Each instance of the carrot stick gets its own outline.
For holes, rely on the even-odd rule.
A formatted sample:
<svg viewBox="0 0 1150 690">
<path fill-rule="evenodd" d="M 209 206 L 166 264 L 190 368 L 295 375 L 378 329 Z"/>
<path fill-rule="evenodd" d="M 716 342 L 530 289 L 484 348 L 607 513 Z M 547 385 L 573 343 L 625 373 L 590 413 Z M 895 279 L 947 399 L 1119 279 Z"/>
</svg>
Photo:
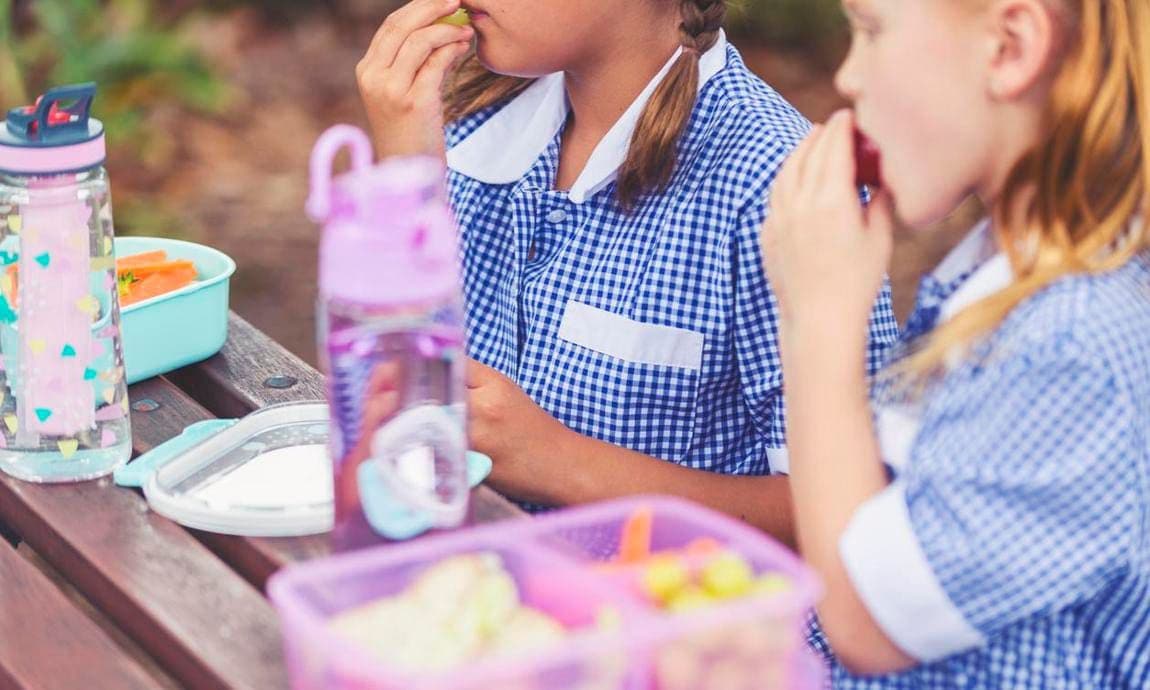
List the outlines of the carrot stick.
<svg viewBox="0 0 1150 690">
<path fill-rule="evenodd" d="M 627 520 L 623 527 L 620 543 L 618 562 L 623 563 L 636 563 L 647 559 L 650 555 L 653 515 L 651 508 L 643 507 L 635 511 Z"/>
<path fill-rule="evenodd" d="M 184 269 L 152 274 L 134 283 L 129 287 L 127 295 L 121 298 L 121 305 L 125 306 L 177 290 L 190 284 L 196 280 L 197 274 L 192 267 L 190 270 Z"/>
<path fill-rule="evenodd" d="M 6 269 L 6 274 L 10 279 L 11 294 L 10 297 L 10 306 L 13 310 L 17 308 L 18 300 L 18 288 L 19 284 L 18 279 L 18 264 L 12 264 Z"/>
<path fill-rule="evenodd" d="M 158 273 L 179 272 L 185 272 L 189 269 L 195 271 L 193 262 L 189 260 L 176 260 L 156 263 L 147 263 L 137 264 L 127 268 L 117 268 L 118 277 L 130 272 L 137 279 L 142 279 L 147 276 Z"/>
<path fill-rule="evenodd" d="M 121 295 L 121 305 L 125 306 L 181 288 L 195 281 L 199 277 L 193 261 L 187 260 L 178 260 L 168 261 L 166 251 L 157 250 L 124 257 L 116 261 L 117 277 L 122 280 L 126 275 L 131 274 L 131 280 L 126 293 Z M 11 308 L 16 308 L 18 296 L 19 275 L 17 263 L 7 268 L 7 275 L 11 277 Z"/>
<path fill-rule="evenodd" d="M 119 258 L 115 261 L 118 272 L 128 268 L 146 264 L 161 263 L 167 261 L 167 253 L 163 250 L 155 250 Z"/>
</svg>

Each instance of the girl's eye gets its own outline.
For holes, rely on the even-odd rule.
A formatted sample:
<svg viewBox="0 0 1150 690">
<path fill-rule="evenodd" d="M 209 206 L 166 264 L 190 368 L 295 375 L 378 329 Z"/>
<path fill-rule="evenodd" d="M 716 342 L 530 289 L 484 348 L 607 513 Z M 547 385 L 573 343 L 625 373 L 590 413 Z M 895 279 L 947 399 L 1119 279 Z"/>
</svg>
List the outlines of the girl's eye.
<svg viewBox="0 0 1150 690">
<path fill-rule="evenodd" d="M 877 38 L 880 32 L 877 26 L 857 24 L 858 23 L 852 25 L 852 32 L 855 38 L 862 38 L 868 41 L 871 41 Z"/>
<path fill-rule="evenodd" d="M 856 38 L 861 37 L 867 40 L 873 40 L 879 35 L 880 31 L 879 23 L 873 18 L 859 15 L 851 12 L 848 17 L 850 26 L 852 33 Z"/>
</svg>

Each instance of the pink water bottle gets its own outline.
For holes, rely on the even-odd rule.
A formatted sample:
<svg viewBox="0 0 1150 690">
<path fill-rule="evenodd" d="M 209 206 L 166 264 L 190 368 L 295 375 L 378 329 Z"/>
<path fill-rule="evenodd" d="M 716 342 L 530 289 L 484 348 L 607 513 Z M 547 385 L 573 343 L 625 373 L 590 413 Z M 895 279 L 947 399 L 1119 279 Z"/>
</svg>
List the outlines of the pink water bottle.
<svg viewBox="0 0 1150 690">
<path fill-rule="evenodd" d="M 103 125 L 89 116 L 96 89 L 94 83 L 51 89 L 35 105 L 11 109 L 0 132 L 0 470 L 25 480 L 41 482 L 77 481 L 107 475 L 128 460 L 132 451 L 123 363 L 109 183 L 104 167 L 105 145 Z"/>
<path fill-rule="evenodd" d="M 325 225 L 320 248 L 318 329 L 321 363 L 326 375 L 332 422 L 331 444 L 336 494 L 334 544 L 344 550 L 380 540 L 364 512 L 363 478 L 380 482 L 408 516 L 416 515 L 438 529 L 458 526 L 465 518 L 468 496 L 464 368 L 466 364 L 457 231 L 445 199 L 445 167 L 433 158 L 405 158 L 372 165 L 372 147 L 366 134 L 351 126 L 337 126 L 321 137 L 312 157 L 312 191 L 307 205 L 310 216 Z M 351 154 L 351 171 L 332 180 L 334 157 L 347 147 Z"/>
</svg>

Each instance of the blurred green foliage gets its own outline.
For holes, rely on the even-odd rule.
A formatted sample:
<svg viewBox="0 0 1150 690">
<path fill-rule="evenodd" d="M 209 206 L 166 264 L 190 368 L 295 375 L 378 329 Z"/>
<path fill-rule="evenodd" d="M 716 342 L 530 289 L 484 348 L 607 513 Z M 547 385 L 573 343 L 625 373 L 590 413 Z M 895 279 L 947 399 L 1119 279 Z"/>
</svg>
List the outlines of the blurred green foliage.
<svg viewBox="0 0 1150 690">
<path fill-rule="evenodd" d="M 19 66 L 16 61 L 14 50 L 14 38 L 12 28 L 13 9 L 11 0 L 0 0 L 0 97 L 14 105 L 25 103 L 27 98 Z"/>
<path fill-rule="evenodd" d="M 16 107 L 52 86 L 93 80 L 100 85 L 98 110 L 112 140 L 146 146 L 155 135 L 143 124 L 147 109 L 163 101 L 200 111 L 218 111 L 226 105 L 227 85 L 182 37 L 184 17 L 165 21 L 156 16 L 159 3 L 152 0 L 36 0 L 22 5 L 11 0 L 0 0 L 0 89 L 5 107 Z"/>
<path fill-rule="evenodd" d="M 90 81 L 100 85 L 95 110 L 107 129 L 111 155 L 153 170 L 172 164 L 179 152 L 170 124 L 152 117 L 159 110 L 175 108 L 208 113 L 225 112 L 229 98 L 228 84 L 185 38 L 186 29 L 198 9 L 187 7 L 173 14 L 173 0 L 0 0 L 0 113 L 26 103 L 53 86 Z M 138 184 L 118 187 L 117 216 L 121 231 L 171 235 L 180 224 L 161 200 Z"/>
<path fill-rule="evenodd" d="M 840 0 L 732 0 L 730 25 L 733 31 L 745 37 L 757 37 L 767 43 L 790 49 L 803 50 L 817 55 L 836 50 L 843 45 L 848 30 Z"/>
<path fill-rule="evenodd" d="M 311 11 L 340 11 L 342 0 L 0 0 L 0 106 L 20 104 L 49 86 L 80 81 L 97 81 L 101 86 L 101 112 L 112 135 L 131 131 L 140 124 L 140 111 L 157 98 L 198 110 L 216 111 L 227 102 L 227 85 L 182 38 L 184 24 L 198 12 L 228 10 L 243 6 L 255 9 L 270 22 L 290 22 Z M 839 0 L 732 0 L 731 30 L 743 37 L 755 37 L 772 44 L 818 55 L 841 45 L 845 27 Z M 388 0 L 398 7 L 402 0 Z"/>
<path fill-rule="evenodd" d="M 136 194 L 121 194 L 117 203 L 118 216 L 125 229 L 144 231 L 179 225 L 152 189 L 148 176 L 178 164 L 178 111 L 228 114 L 233 100 L 229 77 L 203 57 L 190 34 L 204 14 L 244 10 L 271 30 L 288 29 L 320 11 L 346 23 L 357 21 L 367 12 L 377 14 L 402 5 L 405 0 L 0 0 L 0 116 L 8 108 L 26 104 L 51 86 L 95 80 L 100 88 L 96 109 L 107 128 L 113 156 L 136 164 L 137 184 L 126 186 Z M 839 0 L 731 0 L 730 30 L 741 41 L 762 43 L 804 53 L 811 59 L 834 59 L 846 32 Z"/>
</svg>

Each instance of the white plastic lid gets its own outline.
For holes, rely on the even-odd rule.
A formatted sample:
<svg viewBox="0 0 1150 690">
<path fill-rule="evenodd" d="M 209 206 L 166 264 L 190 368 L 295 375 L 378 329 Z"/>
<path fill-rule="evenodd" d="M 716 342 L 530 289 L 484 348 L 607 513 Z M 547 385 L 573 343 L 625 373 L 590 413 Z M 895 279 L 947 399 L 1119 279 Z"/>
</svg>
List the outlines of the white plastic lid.
<svg viewBox="0 0 1150 690">
<path fill-rule="evenodd" d="M 191 528 L 225 534 L 256 537 L 306 536 L 331 531 L 334 520 L 334 496 L 332 466 L 328 452 L 329 416 L 326 402 L 280 404 L 253 413 L 232 426 L 179 453 L 152 474 L 144 486 L 145 496 L 154 511 Z"/>
</svg>

